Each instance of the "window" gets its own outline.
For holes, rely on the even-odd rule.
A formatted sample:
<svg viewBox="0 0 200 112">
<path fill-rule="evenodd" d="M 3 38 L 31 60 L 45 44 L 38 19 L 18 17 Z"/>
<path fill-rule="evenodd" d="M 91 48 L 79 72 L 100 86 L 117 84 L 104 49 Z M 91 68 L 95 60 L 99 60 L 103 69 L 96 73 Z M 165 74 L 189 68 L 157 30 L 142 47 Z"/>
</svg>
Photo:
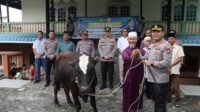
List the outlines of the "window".
<svg viewBox="0 0 200 112">
<path fill-rule="evenodd" d="M 126 2 L 128 0 L 110 0 L 113 2 Z"/>
<path fill-rule="evenodd" d="M 110 0 L 107 2 L 108 8 L 108 16 L 130 16 L 130 1 L 128 0 Z"/>
<path fill-rule="evenodd" d="M 121 7 L 120 8 L 120 16 L 129 16 L 130 14 L 130 12 L 128 11 L 130 11 L 128 6 L 123 6 Z"/>
<path fill-rule="evenodd" d="M 167 5 L 163 5 L 165 6 L 162 6 L 162 21 L 167 21 L 168 17 L 168 9 Z"/>
<path fill-rule="evenodd" d="M 74 6 L 70 6 L 68 9 L 68 16 L 69 18 L 72 14 L 75 18 L 76 16 L 76 7 Z"/>
<path fill-rule="evenodd" d="M 58 21 L 66 21 L 66 13 L 64 8 L 60 8 L 59 10 L 58 8 Z"/>
<path fill-rule="evenodd" d="M 198 9 L 198 7 L 197 7 L 199 3 L 198 4 L 198 0 L 185 0 L 185 2 L 184 11 L 182 11 L 182 10 L 183 0 L 172 0 L 172 12 L 171 14 L 172 20 L 177 21 L 196 21 L 197 17 Z M 168 3 L 167 0 L 162 0 L 161 5 L 162 3 L 162 21 L 167 21 L 168 17 L 167 19 L 169 11 L 166 9 L 168 9 L 167 7 Z M 185 14 L 183 14 L 184 16 L 182 19 L 182 12 Z"/>
<path fill-rule="evenodd" d="M 187 6 L 186 10 L 187 9 L 186 17 L 186 21 L 196 21 L 197 7 L 194 5 L 191 5 Z"/>
<path fill-rule="evenodd" d="M 181 18 L 182 14 L 182 6 L 180 5 L 176 5 L 174 8 L 174 21 L 181 21 L 182 20 L 182 16 Z"/>
<path fill-rule="evenodd" d="M 196 2 L 197 4 L 198 0 L 186 0 L 186 2 Z"/>
<path fill-rule="evenodd" d="M 115 6 L 110 6 L 109 9 L 109 16 L 113 17 L 111 16 L 117 16 L 118 14 L 118 8 Z"/>
<path fill-rule="evenodd" d="M 55 21 L 55 8 L 50 8 L 49 13 L 50 20 L 49 18 L 50 21 Z"/>
</svg>

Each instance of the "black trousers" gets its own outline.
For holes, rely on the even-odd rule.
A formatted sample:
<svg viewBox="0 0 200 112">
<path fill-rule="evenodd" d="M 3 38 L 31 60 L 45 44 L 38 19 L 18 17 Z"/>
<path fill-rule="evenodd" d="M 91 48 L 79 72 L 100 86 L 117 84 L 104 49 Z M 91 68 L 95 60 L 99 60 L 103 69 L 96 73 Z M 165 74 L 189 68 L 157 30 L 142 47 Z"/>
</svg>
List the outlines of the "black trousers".
<svg viewBox="0 0 200 112">
<path fill-rule="evenodd" d="M 46 58 L 46 83 L 50 83 L 50 77 L 52 65 L 53 65 L 54 70 L 55 68 L 55 58 L 52 60 L 51 60 L 48 58 Z"/>
<path fill-rule="evenodd" d="M 107 74 L 109 79 L 110 85 L 113 85 L 113 80 L 114 66 L 114 62 L 112 61 L 101 61 L 101 69 L 102 79 L 102 83 L 106 85 L 107 78 Z"/>
<path fill-rule="evenodd" d="M 147 99 L 151 99 L 152 98 L 151 93 L 150 86 L 149 88 L 149 83 L 145 77 L 145 91 Z"/>
<path fill-rule="evenodd" d="M 153 83 L 149 82 L 149 85 L 151 92 L 152 97 L 155 103 L 155 108 L 154 106 L 155 111 L 153 112 L 166 112 L 166 103 L 167 95 L 168 87 L 168 83 L 158 83 L 156 86 L 156 83 Z M 159 90 L 158 88 L 159 86 Z"/>
</svg>

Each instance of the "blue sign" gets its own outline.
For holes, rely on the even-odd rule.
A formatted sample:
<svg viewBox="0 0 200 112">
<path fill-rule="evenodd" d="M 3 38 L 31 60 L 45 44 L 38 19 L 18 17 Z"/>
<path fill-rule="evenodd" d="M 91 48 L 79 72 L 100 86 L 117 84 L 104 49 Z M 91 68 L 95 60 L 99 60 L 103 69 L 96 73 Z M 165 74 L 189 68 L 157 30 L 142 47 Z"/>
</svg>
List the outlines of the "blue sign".
<svg viewBox="0 0 200 112">
<path fill-rule="evenodd" d="M 90 18 L 80 17 L 75 19 L 73 25 L 74 23 L 75 28 L 74 31 L 73 38 L 75 38 L 79 39 L 83 30 L 88 30 L 89 34 L 89 38 L 94 38 L 92 39 L 99 38 L 103 37 L 104 31 L 104 29 L 106 26 L 111 27 L 111 32 L 113 37 L 118 38 L 119 38 L 121 34 L 121 30 L 124 28 L 126 28 L 130 31 L 137 31 L 138 29 L 138 16 L 135 16 L 131 17 L 108 17 L 104 18 L 100 17 L 88 17 Z"/>
</svg>

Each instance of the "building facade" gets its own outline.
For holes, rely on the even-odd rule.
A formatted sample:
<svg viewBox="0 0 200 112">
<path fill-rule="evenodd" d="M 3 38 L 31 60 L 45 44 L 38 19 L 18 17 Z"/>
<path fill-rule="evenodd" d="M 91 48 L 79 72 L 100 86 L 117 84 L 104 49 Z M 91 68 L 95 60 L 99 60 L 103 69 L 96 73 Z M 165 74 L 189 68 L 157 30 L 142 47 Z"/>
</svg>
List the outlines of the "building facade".
<svg viewBox="0 0 200 112">
<path fill-rule="evenodd" d="M 56 21 L 65 21 L 71 14 L 76 16 L 79 17 L 83 17 L 87 16 L 89 17 L 110 16 L 140 16 L 140 0 L 53 0 L 53 6 L 50 0 L 50 5 L 49 3 L 50 10 L 51 20 Z M 200 10 L 199 5 L 200 7 L 200 1 L 198 0 L 185 0 L 184 11 L 184 20 L 181 19 L 182 11 L 182 0 L 172 0 L 172 7 L 171 20 L 174 21 L 199 21 L 200 19 Z M 142 14 L 148 22 L 149 21 L 166 21 L 167 19 L 167 12 L 168 14 L 167 5 L 167 0 L 143 0 L 142 7 Z M 22 0 L 22 12 L 23 17 L 22 21 L 25 22 L 45 22 L 46 18 L 45 17 L 45 0 Z"/>
<path fill-rule="evenodd" d="M 54 30 L 58 33 L 63 32 L 66 28 L 66 22 L 69 17 L 109 17 L 132 16 L 144 16 L 147 27 L 153 24 L 161 24 L 167 27 L 167 16 L 169 12 L 168 7 L 167 9 L 168 0 L 142 0 L 142 5 L 140 0 L 49 0 L 49 14 L 50 26 L 54 26 Z M 32 51 L 32 42 L 37 38 L 36 32 L 39 30 L 46 31 L 45 25 L 46 19 L 46 13 L 45 0 L 22 0 L 21 4 L 22 12 L 22 23 L 0 23 L 0 33 L 5 34 L 0 36 L 0 51 L 21 51 L 25 53 L 25 62 L 28 64 L 33 63 L 33 59 L 34 57 L 32 52 L 26 52 L 28 51 Z M 200 37 L 199 39 L 200 31 L 200 0 L 186 0 L 183 4 L 183 0 L 172 0 L 171 15 L 171 29 L 177 29 L 179 39 L 182 41 L 185 51 L 186 56 L 185 61 L 186 64 L 182 67 L 185 74 L 194 74 L 195 77 L 198 76 L 200 68 L 200 51 L 198 50 L 200 45 Z M 191 62 L 196 66 L 190 66 Z M 15 31 L 16 35 L 13 34 Z M 10 38 L 5 38 L 7 36 Z M 74 40 L 75 42 L 78 40 Z"/>
</svg>

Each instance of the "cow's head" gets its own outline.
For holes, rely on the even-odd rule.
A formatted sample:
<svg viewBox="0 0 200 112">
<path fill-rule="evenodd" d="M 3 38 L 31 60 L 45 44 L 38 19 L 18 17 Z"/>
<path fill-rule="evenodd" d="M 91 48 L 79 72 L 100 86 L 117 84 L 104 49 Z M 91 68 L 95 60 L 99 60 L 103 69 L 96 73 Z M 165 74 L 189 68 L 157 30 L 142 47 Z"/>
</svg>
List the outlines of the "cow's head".
<svg viewBox="0 0 200 112">
<path fill-rule="evenodd" d="M 93 93 L 95 88 L 96 83 L 96 79 L 95 64 L 96 64 L 93 59 L 93 58 L 90 57 L 84 54 L 83 54 L 79 56 L 79 59 L 77 63 L 75 69 L 76 67 L 77 77 L 77 83 L 81 94 Z"/>
</svg>

